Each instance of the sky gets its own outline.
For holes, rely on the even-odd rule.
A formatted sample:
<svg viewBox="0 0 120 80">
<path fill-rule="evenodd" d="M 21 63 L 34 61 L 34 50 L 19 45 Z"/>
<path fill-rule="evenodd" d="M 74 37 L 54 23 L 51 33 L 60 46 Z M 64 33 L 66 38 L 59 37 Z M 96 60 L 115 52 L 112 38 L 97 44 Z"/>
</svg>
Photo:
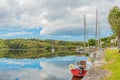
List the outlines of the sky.
<svg viewBox="0 0 120 80">
<path fill-rule="evenodd" d="M 112 33 L 110 26 L 107 20 L 107 17 L 111 8 L 115 6 L 119 6 L 120 4 L 120 0 L 0 0 L 0 38 L 5 39 L 11 38 L 9 39 L 18 38 L 25 38 L 25 39 L 29 38 L 48 39 L 62 40 L 73 41 L 83 41 L 84 33 L 84 24 L 83 26 L 84 13 L 86 16 L 86 20 L 88 36 L 88 39 L 96 37 L 95 36 L 95 32 L 96 14 L 96 9 L 98 9 L 98 22 L 100 26 L 101 37 L 105 37 L 111 35 Z"/>
</svg>

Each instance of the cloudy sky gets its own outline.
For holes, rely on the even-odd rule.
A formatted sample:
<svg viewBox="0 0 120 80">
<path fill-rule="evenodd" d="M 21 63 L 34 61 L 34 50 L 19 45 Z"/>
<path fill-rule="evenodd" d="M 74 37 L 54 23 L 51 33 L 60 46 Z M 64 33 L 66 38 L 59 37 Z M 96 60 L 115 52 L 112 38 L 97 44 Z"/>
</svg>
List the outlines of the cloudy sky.
<svg viewBox="0 0 120 80">
<path fill-rule="evenodd" d="M 83 40 L 83 17 L 85 13 L 86 15 L 86 21 L 88 30 L 89 38 L 94 38 L 95 28 L 96 9 L 98 9 L 99 16 L 98 16 L 101 29 L 101 36 L 103 37 L 107 36 L 111 34 L 110 26 L 107 21 L 107 16 L 109 12 L 110 9 L 114 6 L 119 6 L 120 4 L 120 0 L 0 0 L 0 38 L 34 38 L 49 39 L 68 40 L 76 41 Z"/>
</svg>

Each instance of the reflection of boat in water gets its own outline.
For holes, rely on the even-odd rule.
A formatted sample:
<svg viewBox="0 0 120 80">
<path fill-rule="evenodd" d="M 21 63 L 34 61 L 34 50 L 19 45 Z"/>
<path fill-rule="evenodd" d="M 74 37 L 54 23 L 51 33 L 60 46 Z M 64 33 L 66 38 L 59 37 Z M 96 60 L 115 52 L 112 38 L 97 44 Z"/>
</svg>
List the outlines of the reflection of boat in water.
<svg viewBox="0 0 120 80">
<path fill-rule="evenodd" d="M 81 80 L 83 78 L 77 77 L 72 77 L 72 79 L 70 80 Z"/>
</svg>

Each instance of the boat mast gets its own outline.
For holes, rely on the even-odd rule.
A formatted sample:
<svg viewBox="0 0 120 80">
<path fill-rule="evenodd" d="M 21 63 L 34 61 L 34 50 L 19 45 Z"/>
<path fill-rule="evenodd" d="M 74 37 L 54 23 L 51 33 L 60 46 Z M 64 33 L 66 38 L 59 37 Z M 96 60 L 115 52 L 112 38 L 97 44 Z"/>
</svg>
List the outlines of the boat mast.
<svg viewBox="0 0 120 80">
<path fill-rule="evenodd" d="M 86 17 L 84 13 L 84 52 L 86 55 Z"/>
<path fill-rule="evenodd" d="M 95 33 L 96 45 L 95 45 L 97 49 L 95 50 L 98 51 L 98 9 L 96 9 L 96 32 Z"/>
</svg>

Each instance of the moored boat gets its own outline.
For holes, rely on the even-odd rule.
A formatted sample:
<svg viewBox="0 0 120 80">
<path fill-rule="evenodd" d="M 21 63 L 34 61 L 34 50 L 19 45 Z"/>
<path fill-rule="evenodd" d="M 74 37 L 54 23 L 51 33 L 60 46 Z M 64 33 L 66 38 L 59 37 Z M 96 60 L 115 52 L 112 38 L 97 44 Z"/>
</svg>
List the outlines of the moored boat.
<svg viewBox="0 0 120 80">
<path fill-rule="evenodd" d="M 76 62 L 75 64 L 71 64 L 70 63 L 69 68 L 74 78 L 75 77 L 80 77 L 81 78 L 85 76 L 89 68 L 93 66 L 92 65 L 89 61 L 85 60 L 81 60 L 80 62 Z"/>
</svg>

